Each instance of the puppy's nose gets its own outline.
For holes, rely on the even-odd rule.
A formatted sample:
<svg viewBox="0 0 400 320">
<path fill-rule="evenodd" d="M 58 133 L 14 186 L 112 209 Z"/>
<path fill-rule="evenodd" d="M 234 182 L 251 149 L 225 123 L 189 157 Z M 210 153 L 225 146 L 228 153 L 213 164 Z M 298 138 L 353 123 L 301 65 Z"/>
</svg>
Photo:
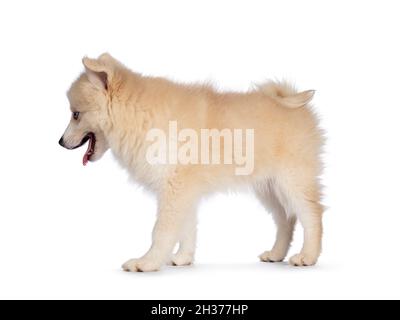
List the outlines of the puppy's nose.
<svg viewBox="0 0 400 320">
<path fill-rule="evenodd" d="M 59 141 L 59 145 L 63 147 L 64 147 L 64 143 L 63 136 L 62 136 Z"/>
</svg>

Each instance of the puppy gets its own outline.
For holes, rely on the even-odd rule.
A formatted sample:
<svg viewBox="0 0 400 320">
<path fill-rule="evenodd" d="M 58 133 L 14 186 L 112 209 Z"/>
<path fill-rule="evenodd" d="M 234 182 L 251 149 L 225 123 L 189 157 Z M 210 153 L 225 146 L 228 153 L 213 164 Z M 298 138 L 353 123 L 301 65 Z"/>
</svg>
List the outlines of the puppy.
<svg viewBox="0 0 400 320">
<path fill-rule="evenodd" d="M 196 233 L 196 208 L 201 198 L 213 192 L 245 186 L 249 187 L 271 214 L 277 226 L 276 240 L 272 249 L 261 254 L 260 259 L 265 262 L 275 262 L 284 260 L 290 246 L 296 221 L 299 220 L 304 230 L 304 242 L 301 252 L 290 258 L 289 263 L 294 266 L 310 266 L 316 263 L 321 251 L 323 205 L 320 201 L 321 195 L 318 177 L 321 172 L 320 156 L 323 137 L 318 127 L 318 122 L 309 104 L 315 91 L 296 92 L 289 84 L 268 82 L 246 93 L 219 92 L 207 85 L 194 85 L 178 84 L 162 78 L 146 77 L 131 71 L 107 53 L 97 59 L 83 58 L 85 70 L 72 85 L 67 94 L 70 103 L 71 117 L 69 124 L 59 142 L 66 149 L 75 149 L 89 142 L 83 157 L 83 165 L 98 160 L 109 148 L 122 166 L 126 168 L 135 180 L 157 195 L 158 207 L 158 218 L 153 231 L 152 245 L 148 252 L 140 258 L 127 261 L 123 266 L 124 271 L 156 271 L 168 263 L 179 266 L 193 263 L 195 251 Z M 173 247 L 179 242 L 179 250 L 173 255 Z"/>
</svg>

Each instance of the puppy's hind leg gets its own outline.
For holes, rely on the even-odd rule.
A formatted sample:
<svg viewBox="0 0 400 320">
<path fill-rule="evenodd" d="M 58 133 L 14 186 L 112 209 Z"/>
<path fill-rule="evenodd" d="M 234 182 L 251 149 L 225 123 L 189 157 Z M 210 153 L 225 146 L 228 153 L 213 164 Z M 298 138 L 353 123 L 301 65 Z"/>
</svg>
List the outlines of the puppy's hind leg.
<svg viewBox="0 0 400 320">
<path fill-rule="evenodd" d="M 304 241 L 302 249 L 300 253 L 293 256 L 290 260 L 290 264 L 296 266 L 310 266 L 316 264 L 316 263 L 321 252 L 322 232 L 322 219 L 323 207 L 320 202 L 320 187 L 316 178 L 311 176 L 307 177 L 305 170 L 299 177 L 292 176 L 282 181 L 282 189 L 290 203 L 290 205 L 304 228 Z"/>
<path fill-rule="evenodd" d="M 260 260 L 266 262 L 278 262 L 283 261 L 287 254 L 291 244 L 296 221 L 296 217 L 292 215 L 288 215 L 285 210 L 285 209 L 276 195 L 274 188 L 270 182 L 266 182 L 265 184 L 256 186 L 255 191 L 257 196 L 266 209 L 266 210 L 270 211 L 277 227 L 276 239 L 273 247 L 270 251 L 266 251 L 259 256 Z"/>
</svg>

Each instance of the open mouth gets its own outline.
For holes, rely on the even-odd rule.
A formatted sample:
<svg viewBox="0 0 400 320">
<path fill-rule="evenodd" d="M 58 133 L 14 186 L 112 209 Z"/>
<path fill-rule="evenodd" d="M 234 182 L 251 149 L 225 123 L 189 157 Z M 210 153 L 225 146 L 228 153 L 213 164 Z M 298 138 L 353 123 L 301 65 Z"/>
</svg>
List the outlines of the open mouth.
<svg viewBox="0 0 400 320">
<path fill-rule="evenodd" d="M 91 157 L 95 152 L 95 147 L 96 141 L 95 134 L 91 132 L 87 133 L 79 145 L 74 148 L 76 148 L 80 147 L 88 141 L 88 146 L 86 151 L 83 157 L 83 160 L 82 160 L 84 167 L 87 164 Z"/>
</svg>

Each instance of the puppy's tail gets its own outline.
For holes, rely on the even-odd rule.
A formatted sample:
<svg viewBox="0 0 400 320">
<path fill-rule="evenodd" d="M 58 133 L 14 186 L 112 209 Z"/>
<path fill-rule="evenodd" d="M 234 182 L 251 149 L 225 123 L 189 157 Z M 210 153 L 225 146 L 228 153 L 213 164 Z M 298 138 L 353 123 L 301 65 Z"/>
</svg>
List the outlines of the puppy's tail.
<svg viewBox="0 0 400 320">
<path fill-rule="evenodd" d="M 293 86 L 286 82 L 271 82 L 266 83 L 258 86 L 258 89 L 284 106 L 288 108 L 297 108 L 302 107 L 309 103 L 312 99 L 316 91 L 312 90 L 305 91 L 298 93 Z"/>
</svg>

